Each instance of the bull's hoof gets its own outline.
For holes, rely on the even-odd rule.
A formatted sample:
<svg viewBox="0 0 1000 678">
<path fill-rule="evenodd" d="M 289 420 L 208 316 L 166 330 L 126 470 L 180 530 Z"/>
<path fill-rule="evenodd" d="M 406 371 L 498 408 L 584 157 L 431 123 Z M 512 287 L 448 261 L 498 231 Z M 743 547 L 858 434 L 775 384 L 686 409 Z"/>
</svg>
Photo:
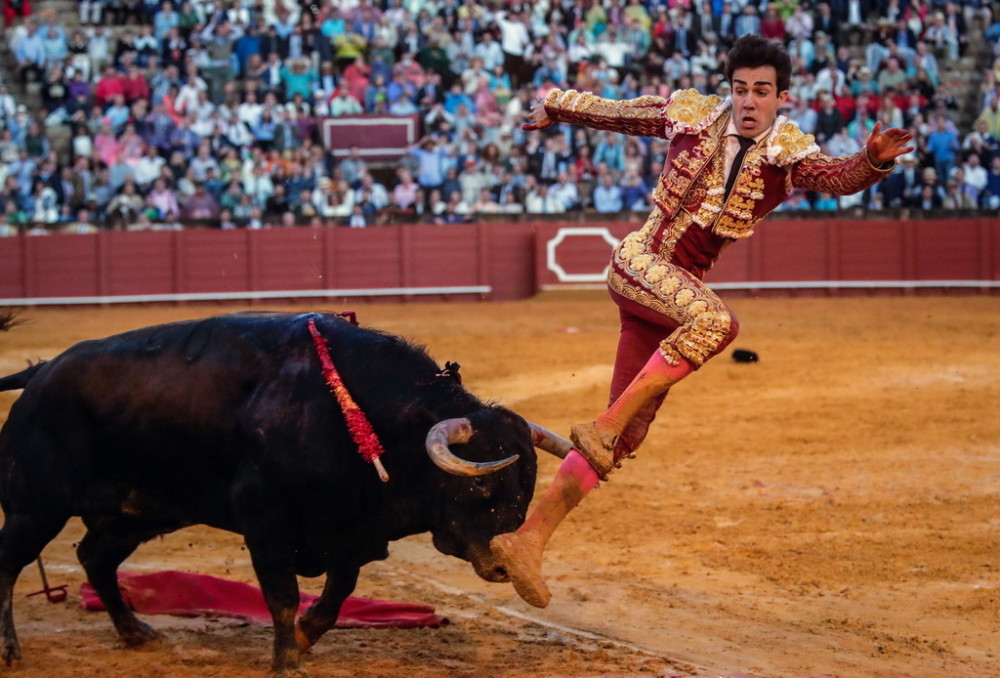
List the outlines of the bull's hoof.
<svg viewBox="0 0 1000 678">
<path fill-rule="evenodd" d="M 615 438 L 604 435 L 599 431 L 595 422 L 586 423 L 573 425 L 570 430 L 570 437 L 577 450 L 588 462 L 602 480 L 606 480 L 608 475 L 614 468 L 614 449 Z"/>
<path fill-rule="evenodd" d="M 22 657 L 20 645 L 16 637 L 5 639 L 0 646 L 0 659 L 2 659 L 6 666 L 10 667 L 16 661 L 21 660 Z"/>
<path fill-rule="evenodd" d="M 541 575 L 542 548 L 534 537 L 528 533 L 513 532 L 498 535 L 491 540 L 490 545 L 492 554 L 498 565 L 505 571 L 519 596 L 530 605 L 541 608 L 547 607 L 551 599 L 551 595 Z"/>
<path fill-rule="evenodd" d="M 135 625 L 126 630 L 121 630 L 119 634 L 125 645 L 130 648 L 140 648 L 154 643 L 160 639 L 159 633 L 146 623 L 142 621 L 136 620 Z"/>
<path fill-rule="evenodd" d="M 274 670 L 271 674 L 272 678 L 309 678 L 309 673 L 304 669 L 298 666 L 297 667 L 278 669 Z"/>
</svg>

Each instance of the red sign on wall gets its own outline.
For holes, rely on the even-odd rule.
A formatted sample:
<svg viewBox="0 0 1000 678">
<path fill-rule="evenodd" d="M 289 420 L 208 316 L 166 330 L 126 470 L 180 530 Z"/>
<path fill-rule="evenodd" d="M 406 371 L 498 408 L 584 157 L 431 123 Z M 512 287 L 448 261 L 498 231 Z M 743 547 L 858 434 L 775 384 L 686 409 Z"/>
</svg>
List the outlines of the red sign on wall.
<svg viewBox="0 0 1000 678">
<path fill-rule="evenodd" d="M 333 151 L 334 156 L 339 158 L 348 155 L 350 148 L 357 145 L 362 158 L 370 162 L 388 162 L 395 161 L 409 152 L 410 147 L 420 138 L 420 123 L 419 116 L 369 116 L 344 116 L 319 118 L 320 126 L 324 146 Z"/>
</svg>

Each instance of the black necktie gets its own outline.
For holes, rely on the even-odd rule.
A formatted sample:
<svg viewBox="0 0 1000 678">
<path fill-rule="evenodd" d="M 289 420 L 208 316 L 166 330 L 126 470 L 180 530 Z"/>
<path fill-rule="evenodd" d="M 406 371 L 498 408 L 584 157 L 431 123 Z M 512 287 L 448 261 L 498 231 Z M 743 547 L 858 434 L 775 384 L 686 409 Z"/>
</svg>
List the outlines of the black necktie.
<svg viewBox="0 0 1000 678">
<path fill-rule="evenodd" d="M 740 135 L 736 137 L 740 144 L 740 148 L 733 160 L 732 164 L 725 188 L 725 196 L 728 196 L 734 184 L 741 167 L 744 158 L 747 152 L 754 142 L 754 139 Z"/>
</svg>

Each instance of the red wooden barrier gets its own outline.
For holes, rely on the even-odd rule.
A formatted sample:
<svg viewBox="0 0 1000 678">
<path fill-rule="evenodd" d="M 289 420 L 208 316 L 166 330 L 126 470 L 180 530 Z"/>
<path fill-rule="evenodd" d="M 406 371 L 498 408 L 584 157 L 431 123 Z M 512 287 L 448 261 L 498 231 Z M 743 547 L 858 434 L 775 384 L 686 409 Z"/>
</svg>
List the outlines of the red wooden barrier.
<svg viewBox="0 0 1000 678">
<path fill-rule="evenodd" d="M 893 220 L 766 220 L 749 240 L 735 243 L 724 251 L 715 267 L 705 278 L 718 290 L 760 290 L 835 289 L 859 286 L 870 289 L 897 290 L 920 287 L 957 287 L 977 291 L 1000 287 L 1000 220 L 974 218 L 949 220 L 904 222 Z M 553 223 L 539 226 L 536 255 L 539 262 L 538 285 L 544 289 L 583 284 L 600 284 L 613 246 L 606 241 L 622 237 L 637 226 L 633 224 L 575 224 Z"/>
<path fill-rule="evenodd" d="M 206 229 L 144 233 L 104 232 L 97 234 L 0 238 L 0 304 L 99 303 L 160 300 L 364 296 L 513 299 L 532 296 L 537 290 L 579 285 L 601 287 L 613 245 L 638 223 L 517 222 L 443 226 L 417 225 L 352 229 L 334 227 L 221 231 Z M 1000 290 L 1000 220 L 975 218 L 937 221 L 767 220 L 754 237 L 729 247 L 706 279 L 719 291 L 741 293 L 813 291 L 858 287 L 883 291 L 954 287 L 975 292 Z"/>
</svg>

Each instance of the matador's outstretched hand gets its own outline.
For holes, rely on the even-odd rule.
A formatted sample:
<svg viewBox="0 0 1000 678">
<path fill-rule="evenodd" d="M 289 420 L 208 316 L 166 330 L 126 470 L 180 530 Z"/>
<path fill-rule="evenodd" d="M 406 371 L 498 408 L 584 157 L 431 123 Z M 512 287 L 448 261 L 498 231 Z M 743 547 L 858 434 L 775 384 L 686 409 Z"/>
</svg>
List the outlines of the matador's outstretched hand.
<svg viewBox="0 0 1000 678">
<path fill-rule="evenodd" d="M 534 104 L 527 118 L 528 122 L 522 125 L 523 130 L 528 131 L 544 129 L 555 123 L 548 115 L 544 105 L 544 101 L 539 99 Z"/>
<path fill-rule="evenodd" d="M 866 149 L 869 160 L 874 166 L 879 166 L 893 161 L 899 156 L 914 150 L 915 146 L 903 146 L 913 139 L 913 135 L 909 131 L 892 127 L 881 132 L 881 121 L 877 121 L 866 144 Z"/>
</svg>

